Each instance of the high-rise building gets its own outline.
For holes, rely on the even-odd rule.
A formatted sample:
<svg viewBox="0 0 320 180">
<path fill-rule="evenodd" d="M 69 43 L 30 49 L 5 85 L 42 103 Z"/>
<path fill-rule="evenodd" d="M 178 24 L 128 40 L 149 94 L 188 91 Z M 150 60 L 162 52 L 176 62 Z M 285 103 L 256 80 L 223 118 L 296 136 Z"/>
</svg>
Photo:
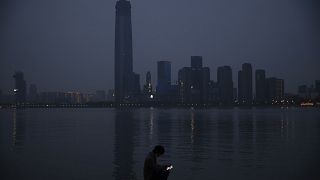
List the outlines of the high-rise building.
<svg viewBox="0 0 320 180">
<path fill-rule="evenodd" d="M 307 85 L 301 85 L 299 86 L 298 87 L 298 96 L 301 98 L 305 99 L 309 99 L 308 93 L 308 89 Z"/>
<path fill-rule="evenodd" d="M 200 56 L 192 56 L 191 59 L 191 67 L 185 67 L 179 70 L 178 77 L 179 92 L 180 100 L 178 100 L 182 103 L 204 103 L 208 102 L 209 93 L 210 79 L 210 69 L 207 67 L 202 67 L 202 57 Z"/>
<path fill-rule="evenodd" d="M 146 74 L 146 81 L 144 86 L 144 90 L 143 90 L 145 95 L 150 96 L 152 94 L 153 90 L 151 77 L 151 73 L 148 71 Z"/>
<path fill-rule="evenodd" d="M 107 101 L 109 101 L 113 102 L 115 100 L 114 97 L 114 90 L 113 89 L 109 89 L 107 93 Z"/>
<path fill-rule="evenodd" d="M 24 74 L 21 72 L 16 72 L 13 77 L 14 77 L 15 81 L 15 86 L 14 90 L 15 102 L 18 103 L 22 103 L 26 102 L 26 83 L 24 79 Z"/>
<path fill-rule="evenodd" d="M 251 104 L 252 102 L 253 97 L 252 88 L 252 68 L 251 64 L 247 63 L 244 63 L 242 66 L 242 70 L 239 71 L 238 76 L 238 100 L 240 104 Z"/>
<path fill-rule="evenodd" d="M 189 102 L 190 100 L 191 88 L 193 88 L 192 83 L 192 71 L 190 67 L 184 67 L 178 71 L 178 82 L 179 88 L 178 86 L 179 96 L 179 102 L 184 103 Z"/>
<path fill-rule="evenodd" d="M 164 96 L 162 95 L 166 95 L 170 92 L 171 84 L 171 63 L 168 61 L 158 61 L 157 64 L 157 95 Z"/>
<path fill-rule="evenodd" d="M 219 100 L 219 90 L 218 83 L 211 80 L 210 79 L 209 84 L 208 100 L 208 102 L 216 104 L 218 104 Z"/>
<path fill-rule="evenodd" d="M 234 100 L 233 95 L 233 85 L 232 74 L 232 70 L 230 66 L 221 66 L 223 67 L 218 67 L 217 74 L 217 81 L 219 89 L 219 102 L 223 104 L 232 104 Z"/>
<path fill-rule="evenodd" d="M 29 89 L 29 102 L 33 103 L 37 102 L 38 98 L 37 86 L 34 84 L 30 84 Z"/>
<path fill-rule="evenodd" d="M 255 71 L 255 79 L 256 93 L 256 97 L 255 99 L 257 103 L 262 104 L 267 100 L 266 97 L 267 93 L 266 92 L 266 75 L 265 70 L 259 69 Z"/>
<path fill-rule="evenodd" d="M 319 95 L 320 97 L 320 80 L 316 80 L 315 83 L 315 89 L 316 91 Z"/>
<path fill-rule="evenodd" d="M 320 98 L 319 85 L 320 87 L 319 81 L 317 85 L 317 80 L 315 86 L 313 85 L 309 86 L 305 85 L 302 85 L 298 86 L 298 96 L 304 100 L 312 100 Z"/>
<path fill-rule="evenodd" d="M 91 93 L 86 93 L 81 95 L 83 95 L 83 102 L 81 103 L 90 103 L 95 101 L 96 95 L 97 94 Z"/>
<path fill-rule="evenodd" d="M 240 71 L 239 69 L 238 74 L 238 98 L 237 98 L 239 103 L 243 103 L 242 101 L 243 95 L 243 91 L 242 93 L 243 88 L 240 88 L 243 86 L 242 79 L 243 79 L 242 74 L 243 74 L 241 69 Z"/>
<path fill-rule="evenodd" d="M 233 96 L 235 102 L 238 98 L 238 92 L 237 88 L 233 88 Z"/>
<path fill-rule="evenodd" d="M 116 10 L 115 33 L 115 101 L 119 103 L 120 102 L 125 102 L 130 95 L 133 88 L 134 87 L 130 87 L 130 82 L 131 78 L 130 78 L 133 74 L 133 60 L 132 39 L 132 35 L 131 12 L 131 6 L 130 1 L 124 0 L 119 0 L 116 4 Z"/>
<path fill-rule="evenodd" d="M 138 98 L 136 97 L 139 96 L 141 92 L 140 79 L 140 75 L 137 73 L 133 72 L 131 78 L 130 83 L 129 83 L 131 88 L 130 91 L 130 96 L 134 98 Z"/>
<path fill-rule="evenodd" d="M 267 85 L 267 94 L 268 100 L 269 102 L 274 101 L 278 101 L 283 99 L 284 97 L 284 80 L 273 77 L 272 78 L 268 78 L 266 79 Z"/>
<path fill-rule="evenodd" d="M 191 56 L 191 95 L 191 99 L 190 97 L 191 102 L 197 102 L 204 103 L 208 102 L 208 98 L 210 81 L 210 69 L 207 67 L 203 67 L 203 63 L 202 56 Z"/>
<path fill-rule="evenodd" d="M 4 102 L 3 101 L 2 94 L 2 90 L 0 88 L 0 103 Z"/>
</svg>

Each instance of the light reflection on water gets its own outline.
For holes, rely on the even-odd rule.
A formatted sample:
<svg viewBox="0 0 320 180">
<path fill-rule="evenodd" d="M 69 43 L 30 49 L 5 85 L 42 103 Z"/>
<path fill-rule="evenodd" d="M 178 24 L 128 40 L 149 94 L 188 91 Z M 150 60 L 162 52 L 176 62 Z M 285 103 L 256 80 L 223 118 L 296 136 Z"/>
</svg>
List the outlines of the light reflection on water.
<svg viewBox="0 0 320 180">
<path fill-rule="evenodd" d="M 147 108 L 145 109 L 32 109 L 0 110 L 0 162 L 4 172 L 0 174 L 0 179 L 105 179 L 143 179 L 142 172 L 144 157 L 155 145 L 162 144 L 166 149 L 166 154 L 160 159 L 160 163 L 172 163 L 175 167 L 168 179 L 224 179 L 307 179 L 311 177 L 320 177 L 317 168 L 319 163 L 320 137 L 320 109 L 301 109 L 297 108 L 281 109 L 255 109 L 167 109 Z"/>
</svg>

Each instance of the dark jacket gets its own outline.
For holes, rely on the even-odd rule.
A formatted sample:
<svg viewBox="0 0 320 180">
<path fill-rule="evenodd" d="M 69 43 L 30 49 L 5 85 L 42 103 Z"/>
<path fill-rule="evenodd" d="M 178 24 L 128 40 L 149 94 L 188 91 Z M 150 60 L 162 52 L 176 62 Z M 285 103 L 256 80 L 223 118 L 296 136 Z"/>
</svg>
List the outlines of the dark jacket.
<svg viewBox="0 0 320 180">
<path fill-rule="evenodd" d="M 147 156 L 144 163 L 144 180 L 158 180 L 162 179 L 161 177 L 162 172 L 163 172 L 167 171 L 165 170 L 166 166 L 164 166 L 157 164 L 157 158 L 155 153 L 151 152 L 147 155 Z"/>
</svg>

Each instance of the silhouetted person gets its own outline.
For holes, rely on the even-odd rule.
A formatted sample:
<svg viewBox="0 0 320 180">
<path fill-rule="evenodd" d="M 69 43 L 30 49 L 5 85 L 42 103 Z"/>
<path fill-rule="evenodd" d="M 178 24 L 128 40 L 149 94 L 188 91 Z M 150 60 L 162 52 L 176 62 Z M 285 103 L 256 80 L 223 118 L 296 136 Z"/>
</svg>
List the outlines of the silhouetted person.
<svg viewBox="0 0 320 180">
<path fill-rule="evenodd" d="M 167 170 L 167 168 L 171 165 L 161 165 L 157 164 L 157 158 L 162 155 L 164 154 L 165 150 L 163 146 L 162 146 L 159 145 L 154 147 L 153 151 L 148 154 L 145 160 L 144 165 L 144 180 L 165 180 L 168 178 L 170 170 Z"/>
</svg>

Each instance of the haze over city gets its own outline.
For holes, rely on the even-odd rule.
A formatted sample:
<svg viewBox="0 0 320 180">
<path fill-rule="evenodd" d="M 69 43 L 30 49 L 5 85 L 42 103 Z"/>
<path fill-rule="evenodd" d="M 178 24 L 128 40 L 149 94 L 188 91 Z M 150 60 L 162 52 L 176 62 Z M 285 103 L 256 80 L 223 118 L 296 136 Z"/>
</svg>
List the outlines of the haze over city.
<svg viewBox="0 0 320 180">
<path fill-rule="evenodd" d="M 111 0 L 1 0 L 0 5 L 0 140 L 0 180 L 42 179 L 51 180 L 89 179 L 100 180 L 152 180 L 156 179 L 221 180 L 283 180 L 320 179 L 319 163 L 320 159 L 320 60 L 320 3 L 316 0 L 199 0 L 195 1 L 187 0 Z"/>
<path fill-rule="evenodd" d="M 141 75 L 141 85 L 145 81 L 144 77 L 147 71 L 151 71 L 153 84 L 156 84 L 156 62 L 163 60 L 172 61 L 172 83 L 177 80 L 178 69 L 190 65 L 190 56 L 196 55 L 203 56 L 203 64 L 211 69 L 210 79 L 217 80 L 217 66 L 228 65 L 232 66 L 234 86 L 237 86 L 237 73 L 241 68 L 241 64 L 247 62 L 252 64 L 253 69 L 265 69 L 268 77 L 275 76 L 284 79 L 286 92 L 296 93 L 298 84 L 313 84 L 320 76 L 320 22 L 319 3 L 315 0 L 270 1 L 254 0 L 237 1 L 233 0 L 227 0 L 171 1 L 167 0 L 157 1 L 140 0 L 132 2 L 133 46 L 133 70 Z M 0 29 L 0 81 L 2 91 L 6 93 L 14 87 L 12 76 L 17 69 L 24 72 L 27 83 L 36 83 L 40 91 L 72 90 L 89 91 L 100 89 L 106 90 L 114 88 L 114 47 L 115 1 L 105 0 L 90 1 L 80 0 L 61 0 L 55 1 L 33 0 L 20 0 L 10 1 L 0 1 L 1 11 L 0 21 L 3 28 Z"/>
</svg>

